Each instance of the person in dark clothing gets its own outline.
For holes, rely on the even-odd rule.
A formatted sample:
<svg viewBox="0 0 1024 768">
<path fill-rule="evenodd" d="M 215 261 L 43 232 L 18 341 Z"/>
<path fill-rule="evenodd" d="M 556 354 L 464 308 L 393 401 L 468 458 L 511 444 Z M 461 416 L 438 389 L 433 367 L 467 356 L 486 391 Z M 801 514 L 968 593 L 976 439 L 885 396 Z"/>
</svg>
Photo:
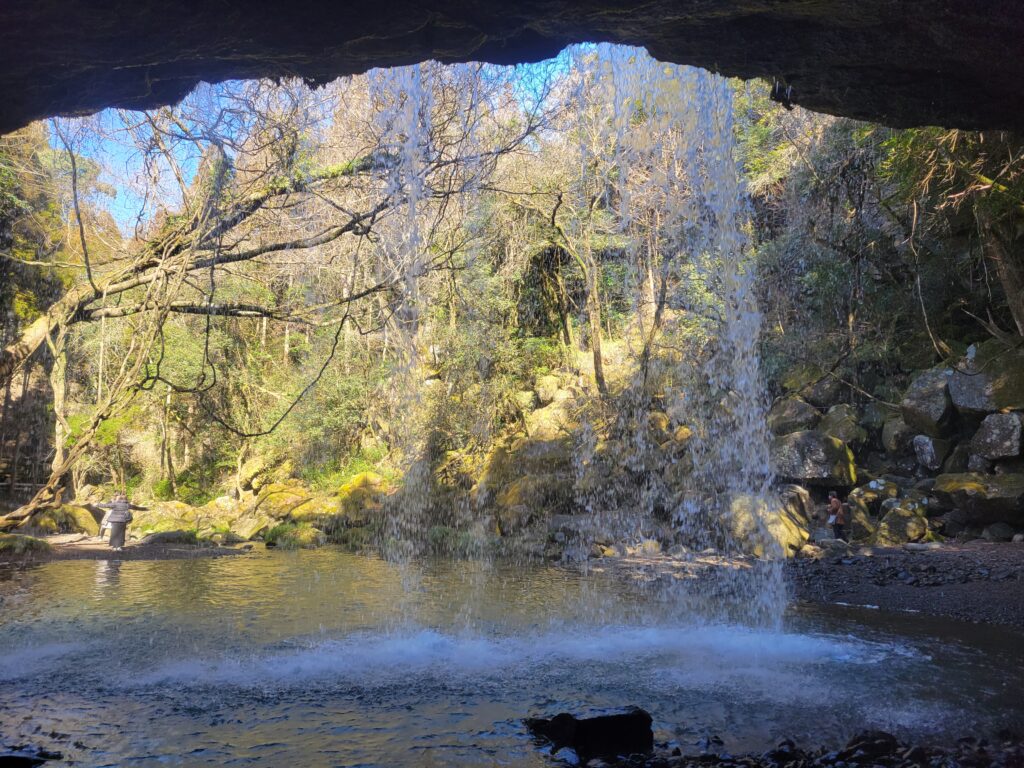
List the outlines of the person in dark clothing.
<svg viewBox="0 0 1024 768">
<path fill-rule="evenodd" d="M 834 539 L 846 541 L 845 534 L 846 514 L 845 509 L 845 505 L 841 503 L 835 491 L 830 491 L 828 503 L 828 522 L 832 527 Z"/>
<path fill-rule="evenodd" d="M 125 494 L 117 494 L 110 503 L 97 505 L 110 511 L 104 517 L 103 526 L 110 528 L 110 536 L 109 543 L 114 552 L 122 551 L 125 541 L 127 525 L 133 520 L 132 510 L 146 510 L 147 508 L 131 504 Z"/>
</svg>

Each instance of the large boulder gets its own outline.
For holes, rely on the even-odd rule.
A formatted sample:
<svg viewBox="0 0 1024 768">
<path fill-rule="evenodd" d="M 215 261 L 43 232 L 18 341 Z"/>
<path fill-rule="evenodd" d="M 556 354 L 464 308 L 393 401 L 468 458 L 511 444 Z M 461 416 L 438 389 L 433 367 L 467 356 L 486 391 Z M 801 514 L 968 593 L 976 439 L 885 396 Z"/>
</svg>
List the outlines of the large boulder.
<svg viewBox="0 0 1024 768">
<path fill-rule="evenodd" d="M 882 432 L 882 441 L 885 451 L 894 456 L 906 453 L 910 450 L 915 432 L 903 419 L 901 415 L 892 415 L 885 422 Z"/>
<path fill-rule="evenodd" d="M 1007 523 L 999 522 L 986 526 L 982 532 L 982 538 L 988 541 L 997 542 L 1006 542 L 1011 541 L 1016 533 L 1015 529 Z"/>
<path fill-rule="evenodd" d="M 952 447 L 950 441 L 922 434 L 914 437 L 912 443 L 917 461 L 923 468 L 933 472 L 939 470 Z"/>
<path fill-rule="evenodd" d="M 778 476 L 790 482 L 820 486 L 853 486 L 857 480 L 852 451 L 841 440 L 813 431 L 802 431 L 775 438 L 772 443 L 771 458 Z"/>
<path fill-rule="evenodd" d="M 853 505 L 861 505 L 870 514 L 877 514 L 885 501 L 892 499 L 897 499 L 901 494 L 901 488 L 894 482 L 883 479 L 876 479 L 851 491 L 847 500 Z"/>
<path fill-rule="evenodd" d="M 784 435 L 813 428 L 821 418 L 820 412 L 815 407 L 798 397 L 792 396 L 781 399 L 774 403 L 768 414 L 768 426 L 775 435 Z"/>
<path fill-rule="evenodd" d="M 994 339 L 971 348 L 965 358 L 958 364 L 949 380 L 949 392 L 954 405 L 960 412 L 978 414 L 1006 410 L 1024 410 L 1024 348 L 1012 348 L 998 340 Z"/>
<path fill-rule="evenodd" d="M 967 472 L 970 455 L 970 449 L 968 445 L 961 443 L 956 446 L 949 454 L 943 464 L 942 469 L 942 474 L 957 474 Z"/>
<path fill-rule="evenodd" d="M 312 498 L 313 494 L 306 488 L 296 483 L 270 483 L 261 487 L 254 504 L 254 508 L 263 514 L 277 520 L 287 519 L 292 511 Z"/>
<path fill-rule="evenodd" d="M 860 422 L 862 427 L 872 436 L 880 436 L 882 430 L 886 421 L 893 412 L 892 409 L 876 401 L 871 401 L 863 409 Z"/>
<path fill-rule="evenodd" d="M 541 407 L 547 406 L 553 402 L 561 387 L 561 383 L 558 377 L 552 374 L 548 374 L 537 377 L 534 390 L 537 396 L 537 399 Z"/>
<path fill-rule="evenodd" d="M 607 714 L 589 718 L 579 718 L 567 713 L 561 713 L 550 719 L 527 718 L 524 723 L 534 736 L 551 742 L 551 753 L 556 754 L 565 748 L 575 752 L 575 762 L 583 766 L 595 758 L 606 758 L 614 760 L 620 755 L 645 754 L 653 750 L 652 716 L 642 709 L 633 708 L 624 714 Z"/>
<path fill-rule="evenodd" d="M 999 413 L 987 415 L 971 441 L 971 449 L 973 453 L 989 460 L 1012 458 L 1020 456 L 1022 447 L 1022 415 L 1018 413 Z"/>
<path fill-rule="evenodd" d="M 867 509 L 865 504 L 849 501 L 849 518 L 847 524 L 849 532 L 849 536 L 852 541 L 867 541 L 872 539 L 876 532 L 877 528 Z"/>
<path fill-rule="evenodd" d="M 933 492 L 945 506 L 966 512 L 966 522 L 974 524 L 985 524 L 1001 521 L 1016 525 L 1024 524 L 1024 475 L 986 475 L 974 473 L 940 475 L 936 480 Z"/>
<path fill-rule="evenodd" d="M 794 556 L 810 538 L 809 521 L 796 505 L 788 504 L 783 500 L 773 500 L 753 494 L 737 494 L 729 500 L 728 506 L 723 510 L 722 521 L 726 527 L 731 545 L 740 548 L 743 552 L 757 557 Z"/>
<path fill-rule="evenodd" d="M 849 404 L 839 404 L 830 408 L 822 419 L 817 428 L 819 432 L 837 438 L 850 446 L 859 446 L 867 440 L 868 433 L 859 423 L 859 418 L 855 407 Z"/>
<path fill-rule="evenodd" d="M 910 508 L 903 506 L 898 506 L 887 512 L 880 522 L 872 540 L 875 545 L 882 546 L 899 546 L 906 543 L 920 540 L 928 534 L 928 525 L 926 517 L 918 508 Z"/>
<path fill-rule="evenodd" d="M 823 377 L 802 389 L 800 394 L 811 404 L 825 409 L 837 402 L 842 392 L 842 381 L 830 374 L 825 374 Z"/>
<path fill-rule="evenodd" d="M 19 530 L 24 533 L 30 533 L 40 535 L 48 535 L 70 533 L 84 533 L 94 537 L 99 531 L 98 520 L 102 518 L 103 510 L 96 508 L 95 514 L 88 507 L 72 504 L 67 504 L 57 508 L 45 508 L 35 513 L 19 525 Z"/>
<path fill-rule="evenodd" d="M 950 426 L 954 413 L 948 387 L 949 378 L 952 372 L 945 368 L 935 368 L 921 374 L 913 380 L 906 392 L 901 403 L 901 410 L 904 422 L 917 432 L 936 438 L 942 437 Z"/>
</svg>

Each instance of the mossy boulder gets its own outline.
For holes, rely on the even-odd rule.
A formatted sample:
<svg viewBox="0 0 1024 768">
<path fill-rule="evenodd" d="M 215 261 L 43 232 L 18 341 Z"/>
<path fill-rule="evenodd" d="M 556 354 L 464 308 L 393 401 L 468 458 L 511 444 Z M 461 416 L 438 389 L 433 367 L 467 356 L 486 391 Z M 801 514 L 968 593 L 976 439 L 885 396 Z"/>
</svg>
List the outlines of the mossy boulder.
<svg viewBox="0 0 1024 768">
<path fill-rule="evenodd" d="M 988 475 L 973 473 L 941 475 L 936 478 L 933 492 L 946 507 L 961 510 L 966 514 L 965 521 L 970 524 L 986 524 L 996 522 L 1005 522 L 1015 525 L 1024 524 L 1024 474 Z"/>
<path fill-rule="evenodd" d="M 725 519 L 732 542 L 745 552 L 757 557 L 794 556 L 810 539 L 809 521 L 795 506 L 779 503 L 770 503 L 763 497 L 741 493 L 731 499 L 725 514 Z"/>
<path fill-rule="evenodd" d="M 132 528 L 141 535 L 158 532 L 198 529 L 206 515 L 197 508 L 179 501 L 166 501 L 153 504 L 148 510 L 133 512 L 134 520 Z"/>
<path fill-rule="evenodd" d="M 830 374 L 825 374 L 821 378 L 802 389 L 800 393 L 804 399 L 813 405 L 823 408 L 828 408 L 837 402 L 842 392 L 842 381 Z"/>
<path fill-rule="evenodd" d="M 955 413 L 949 391 L 949 381 L 952 371 L 944 367 L 928 370 L 915 378 L 908 388 L 901 403 L 901 411 L 904 422 L 912 429 L 922 434 L 937 438 L 944 436 L 947 432 Z"/>
<path fill-rule="evenodd" d="M 514 399 L 519 409 L 524 412 L 529 412 L 535 409 L 538 404 L 537 397 L 534 391 L 527 390 L 514 392 Z"/>
<path fill-rule="evenodd" d="M 817 430 L 826 435 L 837 438 L 849 446 L 860 446 L 867 440 L 868 433 L 859 423 L 859 418 L 856 408 L 849 404 L 838 404 L 829 409 L 818 425 Z"/>
<path fill-rule="evenodd" d="M 256 498 L 254 504 L 254 509 L 276 520 L 283 520 L 289 517 L 293 510 L 312 499 L 313 495 L 308 489 L 297 483 L 284 483 L 276 482 L 262 486 Z"/>
<path fill-rule="evenodd" d="M 8 556 L 27 557 L 49 553 L 53 549 L 48 542 L 28 535 L 0 533 L 0 555 Z"/>
<path fill-rule="evenodd" d="M 850 539 L 858 542 L 871 540 L 876 533 L 877 527 L 868 510 L 866 504 L 849 501 L 849 518 L 847 523 Z"/>
<path fill-rule="evenodd" d="M 843 441 L 815 431 L 802 431 L 775 438 L 772 443 L 771 452 L 772 462 L 778 476 L 790 482 L 807 485 L 848 487 L 856 484 L 856 471 L 852 452 Z"/>
<path fill-rule="evenodd" d="M 776 401 L 771 408 L 767 417 L 769 429 L 776 435 L 784 435 L 813 428 L 821 420 L 821 415 L 817 408 L 797 396 L 790 396 Z"/>
<path fill-rule="evenodd" d="M 903 506 L 898 506 L 887 512 L 880 522 L 871 542 L 878 546 L 900 546 L 905 543 L 922 540 L 928 533 L 928 525 L 926 517 L 916 508 L 907 508 Z"/>
<path fill-rule="evenodd" d="M 972 414 L 988 413 L 1005 410 L 1024 410 L 1024 348 L 1013 348 L 995 338 L 970 349 L 968 355 L 958 363 L 949 380 L 949 392 L 954 406 L 961 412 Z"/>
<path fill-rule="evenodd" d="M 892 409 L 876 401 L 871 401 L 864 407 L 861 415 L 860 424 L 866 431 L 872 440 L 879 439 L 886 420 L 894 413 Z"/>
<path fill-rule="evenodd" d="M 335 494 L 340 507 L 340 512 L 349 518 L 355 526 L 364 523 L 380 513 L 383 507 L 383 501 L 389 490 L 388 484 L 384 477 L 372 471 L 365 471 L 356 475 L 341 486 Z"/>
<path fill-rule="evenodd" d="M 327 537 L 323 532 L 307 523 L 280 523 L 269 530 L 265 537 L 266 546 L 285 550 L 310 549 L 319 547 L 327 542 Z"/>
<path fill-rule="evenodd" d="M 911 450 L 913 438 L 916 434 L 915 430 L 904 421 L 901 415 L 891 415 L 884 424 L 882 432 L 882 443 L 886 452 L 895 456 L 907 453 Z"/>
<path fill-rule="evenodd" d="M 193 530 L 172 530 L 153 533 L 147 535 L 140 540 L 139 545 L 197 545 L 199 542 L 199 537 L 197 531 Z"/>
<path fill-rule="evenodd" d="M 869 513 L 877 515 L 882 505 L 886 500 L 897 499 L 901 494 L 900 486 L 890 480 L 878 479 L 856 488 L 849 494 L 848 501 L 852 504 L 862 504 Z"/>
<path fill-rule="evenodd" d="M 25 521 L 19 528 L 25 532 L 41 535 L 49 535 L 69 533 L 83 533 L 95 537 L 99 532 L 98 516 L 86 507 L 72 504 L 67 504 L 57 508 L 49 508 L 38 511 Z M 96 511 L 101 514 L 101 509 Z"/>
<path fill-rule="evenodd" d="M 549 374 L 536 377 L 534 389 L 539 403 L 541 407 L 547 406 L 554 401 L 561 387 L 561 383 L 558 377 L 552 374 Z"/>
</svg>

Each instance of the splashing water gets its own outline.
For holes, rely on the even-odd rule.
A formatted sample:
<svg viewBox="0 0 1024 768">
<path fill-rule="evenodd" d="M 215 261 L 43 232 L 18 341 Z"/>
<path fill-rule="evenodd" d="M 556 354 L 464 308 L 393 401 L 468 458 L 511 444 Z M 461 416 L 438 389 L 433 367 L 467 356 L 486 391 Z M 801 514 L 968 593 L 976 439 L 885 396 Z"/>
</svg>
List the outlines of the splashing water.
<svg viewBox="0 0 1024 768">
<path fill-rule="evenodd" d="M 777 624 L 785 601 L 780 548 L 771 531 L 780 507 L 772 492 L 766 395 L 760 376 L 758 345 L 760 316 L 754 291 L 755 270 L 745 231 L 749 225 L 747 196 L 735 158 L 731 92 L 727 80 L 700 69 L 659 63 L 639 49 L 604 44 L 576 51 L 583 72 L 580 88 L 589 98 L 615 107 L 610 118 L 580 102 L 580 127 L 581 144 L 581 166 L 600 167 L 599 154 L 613 147 L 601 181 L 613 189 L 619 208 L 619 229 L 635 253 L 643 244 L 629 237 L 633 222 L 651 208 L 658 212 L 657 244 L 648 255 L 661 259 L 662 301 L 651 325 L 660 319 L 663 337 L 682 337 L 696 324 L 706 338 L 698 353 L 659 363 L 672 384 L 663 395 L 664 408 L 675 422 L 692 425 L 687 472 L 670 480 L 664 466 L 661 473 L 648 473 L 631 514 L 649 514 L 659 504 L 670 505 L 676 534 L 692 552 L 712 548 L 727 555 L 754 554 L 761 560 L 752 568 L 721 570 L 717 592 L 731 593 L 744 605 L 745 619 L 760 623 Z M 639 371 L 625 402 L 633 414 L 632 450 L 623 459 L 642 471 L 649 452 L 646 415 L 653 398 L 646 381 L 652 365 L 647 348 L 640 355 Z M 657 328 L 642 329 L 642 345 L 648 347 L 657 335 Z M 591 460 L 593 441 L 582 441 L 583 463 Z M 593 494 L 586 500 L 589 508 L 600 503 Z"/>
</svg>

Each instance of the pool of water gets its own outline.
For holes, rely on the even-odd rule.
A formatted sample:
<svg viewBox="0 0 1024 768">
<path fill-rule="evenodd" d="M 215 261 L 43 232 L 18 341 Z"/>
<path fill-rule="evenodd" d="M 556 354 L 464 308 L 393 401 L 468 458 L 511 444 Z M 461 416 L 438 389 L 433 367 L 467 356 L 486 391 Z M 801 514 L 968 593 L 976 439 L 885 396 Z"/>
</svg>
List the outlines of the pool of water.
<svg viewBox="0 0 1024 768">
<path fill-rule="evenodd" d="M 871 610 L 790 608 L 780 629 L 765 630 L 698 620 L 679 609 L 657 580 L 643 585 L 614 572 L 583 572 L 543 565 L 443 561 L 404 566 L 327 549 L 303 553 L 259 552 L 247 556 L 173 561 L 64 561 L 26 567 L 0 566 L 0 742 L 26 742 L 59 749 L 79 765 L 156 766 L 315 766 L 550 765 L 552 760 L 532 743 L 520 721 L 527 715 L 600 711 L 636 703 L 653 713 L 658 740 L 678 742 L 686 750 L 713 733 L 733 752 L 762 750 L 786 736 L 805 744 L 836 744 L 866 726 L 892 730 L 906 738 L 948 742 L 961 735 L 1024 729 L 1024 636 L 1012 632 Z"/>
</svg>

